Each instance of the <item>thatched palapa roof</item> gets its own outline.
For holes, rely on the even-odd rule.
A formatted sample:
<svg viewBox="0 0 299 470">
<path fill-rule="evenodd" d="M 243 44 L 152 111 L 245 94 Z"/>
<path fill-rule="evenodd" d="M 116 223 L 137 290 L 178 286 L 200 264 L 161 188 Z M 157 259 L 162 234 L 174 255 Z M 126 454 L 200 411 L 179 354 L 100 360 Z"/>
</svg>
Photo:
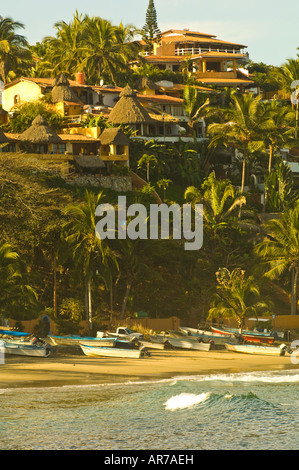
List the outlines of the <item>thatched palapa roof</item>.
<svg viewBox="0 0 299 470">
<path fill-rule="evenodd" d="M 33 121 L 30 127 L 19 136 L 19 139 L 24 142 L 28 142 L 34 144 L 44 144 L 57 143 L 61 143 L 62 141 L 58 135 L 50 128 L 46 120 L 42 115 L 38 115 Z"/>
<path fill-rule="evenodd" d="M 9 142 L 9 140 L 6 136 L 1 128 L 0 129 L 0 144 L 7 143 Z"/>
<path fill-rule="evenodd" d="M 121 124 L 151 124 L 154 122 L 145 109 L 140 103 L 137 98 L 137 95 L 129 85 L 127 85 L 120 94 L 120 99 L 113 108 L 108 118 L 108 122 L 111 122 L 118 125 Z"/>
<path fill-rule="evenodd" d="M 112 144 L 117 145 L 129 145 L 129 138 L 122 132 L 120 128 L 105 128 L 99 137 L 99 139 L 102 145 L 108 145 Z"/>
<path fill-rule="evenodd" d="M 51 90 L 53 104 L 54 103 L 63 102 L 69 102 L 73 103 L 82 104 L 77 94 L 70 86 L 68 79 L 62 73 L 54 80 L 52 92 Z"/>
</svg>

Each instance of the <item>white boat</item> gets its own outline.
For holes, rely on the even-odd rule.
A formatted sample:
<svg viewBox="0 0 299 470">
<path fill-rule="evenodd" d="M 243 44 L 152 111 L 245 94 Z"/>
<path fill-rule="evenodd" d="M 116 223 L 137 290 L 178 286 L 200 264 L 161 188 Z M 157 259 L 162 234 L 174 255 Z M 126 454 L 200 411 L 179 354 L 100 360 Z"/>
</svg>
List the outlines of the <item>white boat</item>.
<svg viewBox="0 0 299 470">
<path fill-rule="evenodd" d="M 164 350 L 166 342 L 165 343 L 161 343 L 148 341 L 140 341 L 139 343 L 144 347 L 148 349 L 155 349 Z"/>
<path fill-rule="evenodd" d="M 182 349 L 187 349 L 205 351 L 209 351 L 211 347 L 211 343 L 207 343 L 199 342 L 195 339 L 195 340 L 176 338 L 170 337 L 167 337 L 167 341 L 174 347 Z"/>
<path fill-rule="evenodd" d="M 201 330 L 189 327 L 180 327 L 180 331 L 184 334 L 190 338 L 196 338 L 201 339 L 206 342 L 212 341 L 216 344 L 220 344 L 224 345 L 227 341 L 227 337 L 222 334 L 205 330 Z M 230 340 L 231 342 L 235 341 L 237 344 L 237 338 L 235 338 L 232 334 Z"/>
<path fill-rule="evenodd" d="M 284 356 L 287 348 L 285 344 L 282 344 L 278 347 L 267 346 L 257 345 L 250 345 L 248 344 L 238 345 L 226 343 L 225 346 L 227 350 L 242 353 L 262 355 Z"/>
<path fill-rule="evenodd" d="M 88 356 L 98 357 L 100 356 L 109 357 L 132 358 L 138 358 L 142 357 L 143 353 L 140 349 L 131 349 L 113 348 L 99 347 L 95 346 L 91 346 L 80 344 L 80 346 L 84 354 Z"/>
<path fill-rule="evenodd" d="M 39 341 L 36 337 L 32 341 L 12 340 L 5 339 L 1 340 L 3 345 L 3 347 L 5 354 L 26 356 L 43 357 L 48 357 L 51 353 L 51 348 L 49 344 L 44 342 Z"/>
<path fill-rule="evenodd" d="M 72 346 L 79 346 L 81 341 L 85 343 L 85 344 L 92 345 L 110 347 L 114 347 L 116 340 L 116 338 L 111 338 L 105 337 L 101 338 L 87 337 L 83 337 L 76 335 L 68 335 L 64 336 L 48 335 L 54 345 L 59 346 L 57 345 Z"/>
</svg>

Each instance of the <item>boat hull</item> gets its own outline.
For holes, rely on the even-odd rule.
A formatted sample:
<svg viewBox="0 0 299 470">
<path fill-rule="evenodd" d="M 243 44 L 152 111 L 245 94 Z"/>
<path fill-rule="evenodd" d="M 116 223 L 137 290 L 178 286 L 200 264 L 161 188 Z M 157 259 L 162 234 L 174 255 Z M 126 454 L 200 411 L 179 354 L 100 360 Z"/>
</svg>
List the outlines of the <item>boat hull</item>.
<svg viewBox="0 0 299 470">
<path fill-rule="evenodd" d="M 62 336 L 48 335 L 54 345 L 59 346 L 59 345 L 68 346 L 80 346 L 80 342 L 84 342 L 84 344 L 97 346 L 108 347 L 113 347 L 116 341 L 116 338 L 95 338 L 91 337 L 69 336 Z"/>
<path fill-rule="evenodd" d="M 224 345 L 227 340 L 226 336 L 219 333 L 206 331 L 207 330 L 197 330 L 192 328 L 186 327 L 181 327 L 180 329 L 188 338 L 194 338 L 201 339 L 205 342 L 209 342 L 213 340 L 214 344 L 219 344 Z"/>
<path fill-rule="evenodd" d="M 5 354 L 14 355 L 24 356 L 41 357 L 47 357 L 51 354 L 51 350 L 50 346 L 46 344 L 41 346 L 33 344 L 29 344 L 24 342 L 21 344 L 16 341 L 7 341 L 3 340 L 3 347 Z"/>
<path fill-rule="evenodd" d="M 242 353 L 260 355 L 283 356 L 285 355 L 286 346 L 282 345 L 279 347 L 260 346 L 254 345 L 235 345 L 227 343 L 226 342 L 225 346 L 227 350 L 235 352 Z"/>
<path fill-rule="evenodd" d="M 170 344 L 174 347 L 182 349 L 187 349 L 205 351 L 209 351 L 211 347 L 211 343 L 201 343 L 196 340 L 187 340 L 175 338 L 168 337 L 167 339 Z"/>
<path fill-rule="evenodd" d="M 242 331 L 241 335 L 244 340 L 247 341 L 259 343 L 273 344 L 275 338 L 274 337 L 267 334 L 266 334 L 251 332 Z M 229 337 L 234 335 L 239 334 L 237 329 L 233 329 L 229 330 L 212 327 L 212 330 L 216 333 L 218 333 L 226 337 Z"/>
<path fill-rule="evenodd" d="M 109 348 L 93 346 L 88 346 L 83 344 L 79 344 L 83 352 L 86 356 L 99 357 L 109 357 L 132 358 L 139 358 L 143 355 L 141 350 L 133 349 L 131 349 Z"/>
</svg>

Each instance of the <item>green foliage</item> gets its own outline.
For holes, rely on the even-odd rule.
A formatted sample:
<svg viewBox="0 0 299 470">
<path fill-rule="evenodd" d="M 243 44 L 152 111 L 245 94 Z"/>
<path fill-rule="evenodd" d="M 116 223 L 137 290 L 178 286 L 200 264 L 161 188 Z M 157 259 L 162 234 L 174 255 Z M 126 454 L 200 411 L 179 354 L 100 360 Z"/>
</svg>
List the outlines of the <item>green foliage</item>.
<svg viewBox="0 0 299 470">
<path fill-rule="evenodd" d="M 161 32 L 158 26 L 157 18 L 157 14 L 153 0 L 149 0 L 148 9 L 147 7 L 146 16 L 146 21 L 144 26 L 142 29 L 142 35 L 149 48 L 150 50 L 155 39 L 157 41 L 161 35 Z"/>
<path fill-rule="evenodd" d="M 78 321 L 83 319 L 84 311 L 84 307 L 81 301 L 77 299 L 71 298 L 66 298 L 68 299 L 63 299 L 60 305 L 59 311 L 59 315 L 64 318 L 67 319 Z"/>
<path fill-rule="evenodd" d="M 252 315 L 257 316 L 261 314 L 269 312 L 269 306 L 266 302 L 258 301 L 260 294 L 259 289 L 253 277 L 254 276 L 245 277 L 245 271 L 239 268 L 235 268 L 231 273 L 227 268 L 221 268 L 216 272 L 217 284 L 217 293 L 216 293 L 212 303 L 213 306 L 209 309 L 209 313 L 208 317 L 211 319 L 223 317 L 232 317 L 237 321 L 239 328 L 243 328 L 245 318 Z"/>
<path fill-rule="evenodd" d="M 31 102 L 25 103 L 18 107 L 16 112 L 13 117 L 10 121 L 10 126 L 11 132 L 16 133 L 20 133 L 24 131 L 29 128 L 33 120 L 40 114 L 46 119 L 50 127 L 54 130 L 59 130 L 62 124 L 63 119 L 58 113 L 54 112 L 51 108 L 41 101 L 36 102 Z"/>
</svg>

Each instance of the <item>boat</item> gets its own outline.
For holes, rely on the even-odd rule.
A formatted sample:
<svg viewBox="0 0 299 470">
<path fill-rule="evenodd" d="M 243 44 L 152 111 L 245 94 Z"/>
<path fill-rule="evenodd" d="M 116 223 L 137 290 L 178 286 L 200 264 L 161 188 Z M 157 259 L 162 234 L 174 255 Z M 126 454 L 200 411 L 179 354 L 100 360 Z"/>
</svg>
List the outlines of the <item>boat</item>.
<svg viewBox="0 0 299 470">
<path fill-rule="evenodd" d="M 86 356 L 99 357 L 103 356 L 104 357 L 109 357 L 130 358 L 141 358 L 143 355 L 143 351 L 140 349 L 113 348 L 100 347 L 94 346 L 89 346 L 82 343 L 79 344 L 83 352 Z"/>
<path fill-rule="evenodd" d="M 222 328 L 215 327 L 211 327 L 211 328 L 213 332 L 221 334 L 227 337 L 230 337 L 234 335 L 241 335 L 242 338 L 246 341 L 271 344 L 274 342 L 275 338 L 276 337 L 272 336 L 270 332 L 259 332 L 247 330 L 242 330 L 241 334 L 240 334 L 238 329 L 237 328 L 233 328 L 221 327 Z"/>
<path fill-rule="evenodd" d="M 204 342 L 208 342 L 213 341 L 214 344 L 223 345 L 227 342 L 227 338 L 225 335 L 218 333 L 205 330 L 200 330 L 188 327 L 180 327 L 180 331 L 182 331 L 188 338 L 193 337 L 200 339 Z M 238 343 L 238 338 L 233 335 L 230 335 L 230 341 Z"/>
<path fill-rule="evenodd" d="M 287 349 L 287 347 L 285 344 L 281 344 L 279 347 L 275 347 L 258 345 L 240 344 L 238 345 L 227 343 L 226 342 L 225 346 L 228 351 L 232 351 L 242 353 L 261 355 L 284 356 Z"/>
<path fill-rule="evenodd" d="M 180 338 L 174 338 L 169 336 L 168 338 L 167 336 L 167 341 L 174 347 L 182 349 L 187 349 L 205 351 L 209 351 L 211 348 L 211 343 L 209 343 L 199 342 L 195 337 L 195 340 Z"/>
<path fill-rule="evenodd" d="M 48 357 L 51 353 L 51 348 L 49 344 L 34 337 L 33 337 L 31 341 L 16 340 L 4 339 L 1 340 L 5 354 L 18 355 L 25 356 L 44 357 Z"/>
<path fill-rule="evenodd" d="M 16 331 L 14 330 L 10 330 L 0 329 L 0 336 L 3 337 L 1 336 L 17 337 L 22 338 L 20 337 L 30 336 L 30 333 Z"/>
<path fill-rule="evenodd" d="M 167 345 L 167 341 L 166 341 L 163 343 L 147 341 L 143 341 L 143 340 L 139 342 L 142 346 L 148 349 L 155 349 L 164 350 L 166 345 Z"/>
<path fill-rule="evenodd" d="M 80 346 L 80 342 L 84 342 L 87 344 L 100 346 L 113 347 L 117 338 L 111 338 L 105 337 L 101 338 L 89 337 L 84 337 L 76 335 L 70 335 L 60 336 L 52 335 L 48 335 L 52 342 L 56 346 L 60 345 L 67 346 Z"/>
</svg>

